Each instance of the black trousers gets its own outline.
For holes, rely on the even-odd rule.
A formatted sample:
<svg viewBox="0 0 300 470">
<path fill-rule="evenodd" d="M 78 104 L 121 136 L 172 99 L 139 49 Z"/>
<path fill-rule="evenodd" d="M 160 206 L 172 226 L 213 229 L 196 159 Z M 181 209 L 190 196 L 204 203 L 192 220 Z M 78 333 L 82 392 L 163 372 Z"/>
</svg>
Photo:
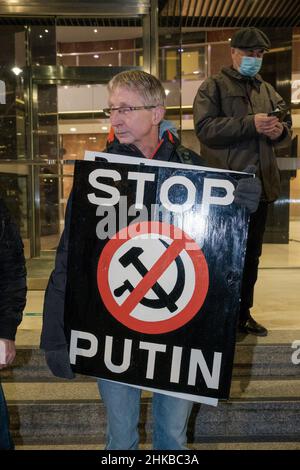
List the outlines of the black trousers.
<svg viewBox="0 0 300 470">
<path fill-rule="evenodd" d="M 0 450 L 12 450 L 14 449 L 14 445 L 12 441 L 9 429 L 9 418 L 7 406 L 1 383 L 0 384 Z"/>
<path fill-rule="evenodd" d="M 250 216 L 247 245 L 241 291 L 241 298 L 239 318 L 240 322 L 246 321 L 250 314 L 250 309 L 253 305 L 254 287 L 257 279 L 258 271 L 259 259 L 262 251 L 263 237 L 265 231 L 268 207 L 268 202 L 260 202 L 257 211 Z"/>
</svg>

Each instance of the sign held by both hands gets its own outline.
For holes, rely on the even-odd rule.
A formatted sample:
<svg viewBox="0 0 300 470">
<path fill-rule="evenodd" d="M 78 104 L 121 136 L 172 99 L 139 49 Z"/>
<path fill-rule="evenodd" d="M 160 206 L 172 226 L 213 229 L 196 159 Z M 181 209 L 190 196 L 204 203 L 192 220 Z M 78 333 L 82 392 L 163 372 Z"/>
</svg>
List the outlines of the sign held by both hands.
<svg viewBox="0 0 300 470">
<path fill-rule="evenodd" d="M 65 316 L 65 327 L 70 346 L 70 361 L 74 371 L 209 404 L 216 405 L 218 398 L 227 398 L 229 394 L 233 361 L 240 286 L 246 243 L 248 217 L 245 210 L 233 203 L 233 193 L 238 179 L 248 175 L 187 165 L 180 165 L 106 154 L 93 154 L 101 160 L 76 162 L 72 200 Z"/>
</svg>

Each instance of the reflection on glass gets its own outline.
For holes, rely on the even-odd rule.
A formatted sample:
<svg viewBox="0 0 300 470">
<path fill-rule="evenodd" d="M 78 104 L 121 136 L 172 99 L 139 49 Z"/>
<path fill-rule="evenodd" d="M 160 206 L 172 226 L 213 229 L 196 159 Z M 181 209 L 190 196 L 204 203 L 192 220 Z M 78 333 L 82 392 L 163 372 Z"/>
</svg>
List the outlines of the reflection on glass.
<svg viewBox="0 0 300 470">
<path fill-rule="evenodd" d="M 180 67 L 181 56 L 180 58 L 181 43 L 180 28 L 159 28 L 159 77 L 163 84 L 167 94 L 166 104 L 167 108 L 166 119 L 171 120 L 178 130 L 178 134 L 180 134 L 181 126 L 181 90 Z"/>
<path fill-rule="evenodd" d="M 32 65 L 38 66 L 47 65 L 56 65 L 56 26 L 42 26 L 32 25 L 30 28 L 30 35 L 31 55 Z"/>
<path fill-rule="evenodd" d="M 298 33 L 293 35 L 292 50 L 292 74 L 291 95 L 291 99 L 294 109 L 292 110 L 293 130 L 292 156 L 300 159 L 300 148 L 299 144 L 300 140 L 300 64 L 299 60 L 300 54 L 300 42 Z M 293 172 L 290 182 L 290 239 L 289 243 L 293 246 L 293 250 L 291 251 L 290 262 L 292 264 L 296 264 L 296 258 L 298 261 L 298 266 L 300 266 L 300 175 L 299 164 L 298 166 L 298 170 Z"/>
<path fill-rule="evenodd" d="M 182 78 L 185 80 L 197 80 L 205 76 L 205 67 L 204 58 L 205 56 L 204 51 L 205 47 L 197 47 L 194 49 L 188 46 L 182 54 Z"/>
<path fill-rule="evenodd" d="M 1 69 L 0 76 L 2 84 L 2 88 L 0 110 L 0 159 L 9 159 L 18 160 L 27 158 L 26 157 L 25 107 L 24 98 L 24 85 L 23 74 L 15 75 L 10 69 Z"/>
<path fill-rule="evenodd" d="M 57 217 L 58 213 L 57 209 L 58 205 L 58 201 L 57 180 L 52 177 L 43 177 L 42 175 L 41 180 L 41 222 L 41 235 L 46 235 L 56 233 L 57 229 Z"/>
<path fill-rule="evenodd" d="M 16 174 L 15 165 L 6 165 L 0 164 L 0 195 L 4 200 L 14 220 L 18 226 L 24 243 L 26 256 L 29 257 L 29 225 L 28 200 L 29 195 L 28 192 L 28 178 L 26 166 L 18 167 L 18 173 Z"/>
<path fill-rule="evenodd" d="M 35 125 L 34 134 L 35 132 L 35 158 L 40 159 L 56 159 L 58 152 L 58 144 L 57 140 L 58 128 L 57 123 L 58 119 L 57 110 L 57 85 L 38 85 L 37 94 Z"/>
<path fill-rule="evenodd" d="M 97 28 L 89 27 L 83 27 L 79 28 L 66 26 L 67 27 L 57 27 L 57 64 L 65 66 L 87 66 L 91 67 L 114 66 L 133 66 L 140 65 L 142 54 L 142 28 L 138 27 L 118 27 L 120 28 L 106 27 Z"/>
<path fill-rule="evenodd" d="M 43 251 L 48 250 L 53 250 L 56 245 L 60 235 L 59 224 L 59 183 L 55 173 L 55 170 L 50 167 L 42 167 L 40 173 L 40 224 L 41 248 Z M 54 175 L 48 175 L 52 173 Z"/>
</svg>

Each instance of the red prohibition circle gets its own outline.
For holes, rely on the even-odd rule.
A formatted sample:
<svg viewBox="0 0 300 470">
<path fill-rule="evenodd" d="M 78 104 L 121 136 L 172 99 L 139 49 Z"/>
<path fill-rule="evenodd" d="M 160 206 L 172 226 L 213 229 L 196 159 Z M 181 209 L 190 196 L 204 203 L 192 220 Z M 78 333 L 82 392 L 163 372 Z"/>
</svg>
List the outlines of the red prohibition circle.
<svg viewBox="0 0 300 470">
<path fill-rule="evenodd" d="M 97 270 L 97 282 L 99 291 L 103 302 L 108 311 L 112 315 L 121 323 L 133 330 L 144 333 L 153 334 L 166 333 L 177 329 L 189 322 L 197 313 L 203 304 L 207 294 L 209 283 L 209 273 L 207 263 L 204 254 L 196 242 L 192 238 L 179 228 L 163 222 L 150 221 L 134 224 L 119 231 L 105 246 L 100 255 Z M 177 314 L 166 320 L 160 320 L 153 322 L 148 322 L 131 317 L 130 314 L 153 285 L 180 253 L 184 249 L 190 258 L 194 267 L 195 277 L 195 287 L 192 296 L 185 307 Z M 150 234 L 164 235 L 174 240 L 165 252 L 154 264 L 146 275 L 129 295 L 121 305 L 118 304 L 112 294 L 109 283 L 109 268 L 113 256 L 120 247 L 129 240 L 133 239 L 137 236 Z M 130 235 L 135 233 L 135 237 Z"/>
</svg>

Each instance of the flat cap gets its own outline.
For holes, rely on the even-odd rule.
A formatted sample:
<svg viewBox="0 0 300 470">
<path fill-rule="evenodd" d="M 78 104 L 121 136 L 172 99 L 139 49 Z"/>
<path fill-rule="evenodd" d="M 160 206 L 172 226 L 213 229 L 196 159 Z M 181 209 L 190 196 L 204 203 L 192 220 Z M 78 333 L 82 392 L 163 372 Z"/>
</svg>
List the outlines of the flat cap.
<svg viewBox="0 0 300 470">
<path fill-rule="evenodd" d="M 254 27 L 249 27 L 247 28 L 243 28 L 237 31 L 233 36 L 231 40 L 231 47 L 242 49 L 260 49 L 269 50 L 271 44 L 269 39 L 264 32 Z"/>
</svg>

